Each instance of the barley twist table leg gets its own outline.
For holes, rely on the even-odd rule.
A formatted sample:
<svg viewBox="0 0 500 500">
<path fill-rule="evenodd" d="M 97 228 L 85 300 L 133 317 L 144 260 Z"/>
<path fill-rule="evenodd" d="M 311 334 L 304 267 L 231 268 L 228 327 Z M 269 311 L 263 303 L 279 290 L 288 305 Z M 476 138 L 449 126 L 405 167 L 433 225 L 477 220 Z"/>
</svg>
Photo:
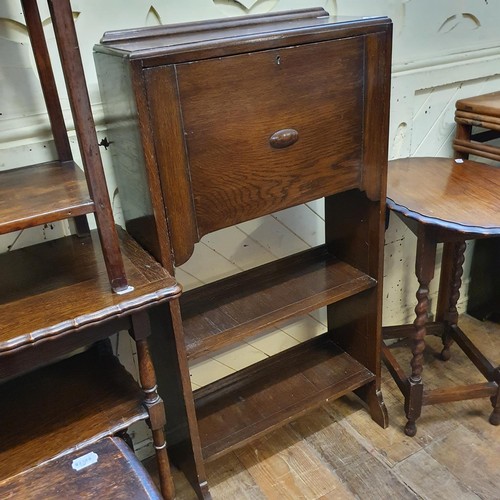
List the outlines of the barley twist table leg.
<svg viewBox="0 0 500 500">
<path fill-rule="evenodd" d="M 447 361 L 451 358 L 450 348 L 453 342 L 452 338 L 449 332 L 449 328 L 457 325 L 458 319 L 457 303 L 460 296 L 460 288 L 462 283 L 463 265 L 465 259 L 464 255 L 466 247 L 465 241 L 455 243 L 454 247 L 453 266 L 454 264 L 451 286 L 450 300 L 448 314 L 448 327 L 445 331 L 442 338 L 443 346 L 440 356 L 442 360 Z"/>
<path fill-rule="evenodd" d="M 404 432 L 409 436 L 414 436 L 417 430 L 416 421 L 421 414 L 423 391 L 422 373 L 423 369 L 423 354 L 425 350 L 426 323 L 428 318 L 429 294 L 429 285 L 434 275 L 436 248 L 436 242 L 432 237 L 431 231 L 426 226 L 420 225 L 418 232 L 416 263 L 415 268 L 419 286 L 417 293 L 417 305 L 415 309 L 416 317 L 414 323 L 415 332 L 413 336 L 412 347 L 411 374 L 408 380 L 408 391 L 405 401 L 406 416 L 408 420 Z"/>
</svg>

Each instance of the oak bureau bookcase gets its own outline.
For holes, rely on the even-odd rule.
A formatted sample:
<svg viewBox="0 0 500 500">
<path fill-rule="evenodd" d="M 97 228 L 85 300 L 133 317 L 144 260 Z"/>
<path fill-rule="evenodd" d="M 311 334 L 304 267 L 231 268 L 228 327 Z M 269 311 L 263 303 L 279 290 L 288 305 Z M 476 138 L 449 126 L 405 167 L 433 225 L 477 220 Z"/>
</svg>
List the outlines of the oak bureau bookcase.
<svg viewBox="0 0 500 500">
<path fill-rule="evenodd" d="M 387 416 L 380 390 L 381 297 L 392 24 L 387 18 L 350 19 L 331 17 L 321 8 L 106 33 L 94 53 L 108 121 L 112 152 L 128 231 L 171 272 L 190 258 L 195 244 L 207 233 L 316 199 L 325 198 L 326 244 L 184 293 L 181 300 L 172 302 L 171 335 L 152 334 L 161 394 L 166 401 L 168 441 L 172 458 L 182 463 L 199 496 L 209 496 L 203 464 L 252 440 L 319 405 L 354 390 L 366 403 L 373 420 L 386 427 Z M 325 305 L 329 309 L 327 333 L 191 393 L 187 361 L 209 355 L 292 318 L 302 316 Z"/>
</svg>

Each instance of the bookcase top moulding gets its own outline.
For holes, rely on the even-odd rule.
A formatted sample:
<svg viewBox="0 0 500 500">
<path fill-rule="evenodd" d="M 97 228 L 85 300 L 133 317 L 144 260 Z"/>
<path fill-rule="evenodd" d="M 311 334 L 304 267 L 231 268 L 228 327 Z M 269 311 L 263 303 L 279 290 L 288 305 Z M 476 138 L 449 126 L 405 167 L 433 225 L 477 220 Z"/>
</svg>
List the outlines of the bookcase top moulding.
<svg viewBox="0 0 500 500">
<path fill-rule="evenodd" d="M 113 51 L 122 53 L 124 57 L 143 60 L 144 67 L 157 65 L 160 59 L 165 63 L 178 63 L 190 60 L 207 58 L 287 46 L 297 43 L 320 41 L 374 32 L 382 25 L 390 25 L 391 21 L 386 17 L 370 17 L 360 18 L 345 16 L 331 16 L 322 8 L 288 11 L 262 15 L 252 15 L 235 18 L 148 27 L 133 29 L 110 31 L 104 34 L 98 46 L 100 52 Z"/>
</svg>

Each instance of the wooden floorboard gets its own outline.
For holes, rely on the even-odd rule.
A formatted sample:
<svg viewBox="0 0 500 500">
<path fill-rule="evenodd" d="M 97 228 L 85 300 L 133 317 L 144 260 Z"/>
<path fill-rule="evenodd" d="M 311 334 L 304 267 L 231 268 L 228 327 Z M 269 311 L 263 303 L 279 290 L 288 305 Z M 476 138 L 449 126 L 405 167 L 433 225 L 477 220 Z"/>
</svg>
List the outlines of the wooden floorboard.
<svg viewBox="0 0 500 500">
<path fill-rule="evenodd" d="M 402 433 L 405 422 L 402 396 L 387 371 L 383 369 L 383 391 L 390 418 L 390 427 L 384 430 L 376 426 L 355 396 L 344 397 L 312 412 L 292 423 L 208 465 L 208 479 L 213 499 L 307 499 L 351 499 L 376 500 L 388 498 L 403 499 L 477 499 L 492 500 L 500 498 L 500 428 L 487 423 L 492 407 L 488 398 L 424 407 L 416 438 L 409 438 Z M 428 387 L 483 381 L 481 375 L 455 345 L 452 349 L 452 359 L 445 364 L 434 356 L 440 349 L 440 339 L 431 336 L 423 376 Z M 467 316 L 461 316 L 461 326 L 493 362 L 500 362 L 500 324 L 483 323 Z M 174 471 L 178 500 L 190 500 L 196 498 L 181 473 Z M 392 349 L 405 367 L 410 359 L 408 350 L 403 347 Z"/>
</svg>

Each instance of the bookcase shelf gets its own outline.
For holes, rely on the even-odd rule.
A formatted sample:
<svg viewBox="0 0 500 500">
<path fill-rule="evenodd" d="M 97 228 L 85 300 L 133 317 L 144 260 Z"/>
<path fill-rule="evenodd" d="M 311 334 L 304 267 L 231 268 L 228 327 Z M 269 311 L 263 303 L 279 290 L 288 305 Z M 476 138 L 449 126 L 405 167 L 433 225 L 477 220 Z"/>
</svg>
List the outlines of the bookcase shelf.
<svg viewBox="0 0 500 500">
<path fill-rule="evenodd" d="M 7 404 L 2 406 L 2 425 L 0 431 L 0 460 L 2 464 L 0 472 L 0 481 L 47 460 L 69 452 L 125 429 L 134 422 L 146 419 L 148 414 L 143 404 L 144 396 L 139 386 L 113 355 L 101 355 L 94 349 L 32 372 L 0 385 L 0 400 L 5 401 L 15 401 L 15 404 Z M 18 428 L 18 432 L 11 431 Z"/>
<path fill-rule="evenodd" d="M 0 295 L 0 399 L 2 403 L 2 425 L 0 429 L 0 482 L 60 455 L 70 453 L 85 445 L 126 430 L 135 421 L 150 419 L 155 444 L 158 448 L 162 487 L 165 497 L 174 498 L 163 433 L 165 418 L 162 401 L 156 392 L 156 378 L 150 356 L 147 338 L 150 332 L 148 313 L 151 309 L 168 309 L 168 302 L 180 294 L 181 288 L 170 275 L 123 230 L 117 229 L 125 268 L 133 290 L 122 295 L 111 292 L 99 238 L 95 230 L 85 237 L 69 236 L 0 254 L 0 267 L 3 271 Z M 128 331 L 135 340 L 138 358 L 140 385 L 125 369 L 114 355 L 100 347 L 108 338 L 121 331 Z M 74 355 L 74 351 L 86 349 L 83 353 Z"/>
<path fill-rule="evenodd" d="M 54 161 L 0 172 L 0 234 L 6 233 L 94 212 L 94 203 L 90 198 L 84 173 L 73 161 L 67 162 Z"/>
<path fill-rule="evenodd" d="M 70 236 L 11 251 L 0 255 L 0 267 L 3 271 L 0 299 L 0 355 L 7 355 L 0 364 L 0 379 L 8 377 L 11 363 L 22 365 L 20 360 L 25 356 L 30 356 L 33 348 L 45 343 L 58 344 L 63 351 L 68 351 L 68 345 L 76 347 L 92 341 L 92 337 L 86 340 L 88 334 L 87 329 L 139 312 L 180 294 L 180 288 L 164 269 L 121 229 L 117 228 L 121 243 L 121 248 L 125 266 L 133 288 L 131 292 L 121 295 L 111 293 L 97 231 L 93 231 L 86 237 Z"/>
<path fill-rule="evenodd" d="M 203 457 L 206 461 L 215 459 L 223 454 L 243 445 L 290 420 L 294 419 L 311 409 L 354 390 L 374 380 L 375 375 L 333 343 L 329 335 L 325 334 L 258 363 L 196 391 L 195 400 Z"/>
<path fill-rule="evenodd" d="M 338 301 L 376 286 L 374 279 L 331 255 L 324 245 L 253 269 L 185 293 L 181 299 L 181 307 L 183 314 L 183 325 L 188 357 L 192 359 L 202 356 L 244 339 L 261 331 L 295 317 L 301 316 L 321 307 Z"/>
</svg>

